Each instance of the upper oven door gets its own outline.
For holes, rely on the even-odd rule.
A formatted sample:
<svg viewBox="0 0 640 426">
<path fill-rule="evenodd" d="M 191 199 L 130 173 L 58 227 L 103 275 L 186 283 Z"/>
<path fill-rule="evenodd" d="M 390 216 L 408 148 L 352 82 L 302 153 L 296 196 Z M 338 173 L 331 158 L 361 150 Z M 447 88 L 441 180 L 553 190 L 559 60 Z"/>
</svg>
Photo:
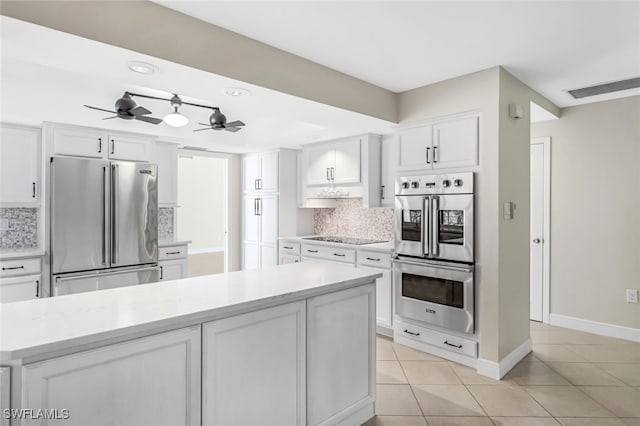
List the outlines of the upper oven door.
<svg viewBox="0 0 640 426">
<path fill-rule="evenodd" d="M 397 195 L 395 198 L 395 249 L 398 254 L 410 256 L 423 257 L 425 253 L 425 243 L 428 238 L 426 231 L 428 223 L 428 219 L 425 214 L 425 197 L 416 195 L 410 196 L 403 196 Z"/>
<path fill-rule="evenodd" d="M 470 194 L 456 194 L 454 195 L 431 196 L 431 207 L 430 245 L 431 257 L 438 259 L 474 263 L 474 196 Z"/>
</svg>

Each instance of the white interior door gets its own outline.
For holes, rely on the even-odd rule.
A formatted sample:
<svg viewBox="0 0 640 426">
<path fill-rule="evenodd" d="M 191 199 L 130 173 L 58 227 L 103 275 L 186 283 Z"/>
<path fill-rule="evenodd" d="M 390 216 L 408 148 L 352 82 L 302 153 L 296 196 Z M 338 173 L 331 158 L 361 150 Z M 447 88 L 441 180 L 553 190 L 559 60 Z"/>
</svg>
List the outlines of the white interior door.
<svg viewBox="0 0 640 426">
<path fill-rule="evenodd" d="M 545 147 L 543 143 L 532 143 L 531 145 L 530 194 L 531 198 L 530 209 L 530 225 L 531 229 L 530 236 L 530 319 L 537 321 L 543 321 L 544 288 L 544 271 L 545 267 L 544 256 L 544 233 L 545 225 L 544 221 L 545 203 L 545 177 L 544 168 L 545 157 L 544 153 Z"/>
</svg>

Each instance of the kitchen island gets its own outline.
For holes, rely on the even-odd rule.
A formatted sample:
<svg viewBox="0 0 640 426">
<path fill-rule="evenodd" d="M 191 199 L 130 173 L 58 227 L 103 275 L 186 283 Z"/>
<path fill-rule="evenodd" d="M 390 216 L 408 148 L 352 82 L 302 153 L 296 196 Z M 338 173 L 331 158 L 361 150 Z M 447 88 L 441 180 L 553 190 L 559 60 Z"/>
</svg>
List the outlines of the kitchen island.
<svg viewBox="0 0 640 426">
<path fill-rule="evenodd" d="M 375 281 L 381 273 L 344 266 L 307 262 L 249 271 L 244 271 L 0 305 L 1 409 L 50 409 L 63 417 L 66 409 L 69 418 L 52 422 L 67 425 L 311 425 L 330 424 L 359 425 L 374 415 L 375 387 Z M 20 424 L 44 424 L 39 420 L 28 420 Z"/>
</svg>

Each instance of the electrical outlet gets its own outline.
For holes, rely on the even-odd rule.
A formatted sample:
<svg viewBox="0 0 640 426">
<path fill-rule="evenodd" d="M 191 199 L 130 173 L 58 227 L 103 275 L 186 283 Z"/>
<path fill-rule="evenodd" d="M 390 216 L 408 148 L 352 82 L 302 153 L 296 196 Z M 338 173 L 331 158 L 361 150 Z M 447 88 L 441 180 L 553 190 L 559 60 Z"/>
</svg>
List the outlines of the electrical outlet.
<svg viewBox="0 0 640 426">
<path fill-rule="evenodd" d="M 10 229 L 9 226 L 9 219 L 4 218 L 0 220 L 0 231 L 6 231 Z"/>
<path fill-rule="evenodd" d="M 636 304 L 639 303 L 638 300 L 638 290 L 636 289 L 626 289 L 626 302 L 628 303 L 632 303 Z"/>
</svg>

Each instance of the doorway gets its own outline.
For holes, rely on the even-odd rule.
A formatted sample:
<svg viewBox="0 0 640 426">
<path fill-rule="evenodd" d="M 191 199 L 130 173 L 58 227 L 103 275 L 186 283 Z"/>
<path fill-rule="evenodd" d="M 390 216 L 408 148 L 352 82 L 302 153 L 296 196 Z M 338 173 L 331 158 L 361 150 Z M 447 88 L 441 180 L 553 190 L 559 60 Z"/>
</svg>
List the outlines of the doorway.
<svg viewBox="0 0 640 426">
<path fill-rule="evenodd" d="M 549 303 L 550 298 L 549 291 L 550 269 L 549 271 L 550 256 L 550 180 L 551 142 L 550 138 L 535 138 L 531 140 L 530 191 L 530 225 L 531 229 L 530 236 L 530 320 L 548 323 L 550 310 Z"/>
<path fill-rule="evenodd" d="M 178 204 L 177 227 L 179 240 L 190 240 L 188 259 L 188 277 L 208 275 L 226 272 L 229 261 L 227 257 L 228 249 L 227 233 L 228 213 L 228 158 L 198 152 L 193 153 L 186 151 L 178 155 Z"/>
</svg>

